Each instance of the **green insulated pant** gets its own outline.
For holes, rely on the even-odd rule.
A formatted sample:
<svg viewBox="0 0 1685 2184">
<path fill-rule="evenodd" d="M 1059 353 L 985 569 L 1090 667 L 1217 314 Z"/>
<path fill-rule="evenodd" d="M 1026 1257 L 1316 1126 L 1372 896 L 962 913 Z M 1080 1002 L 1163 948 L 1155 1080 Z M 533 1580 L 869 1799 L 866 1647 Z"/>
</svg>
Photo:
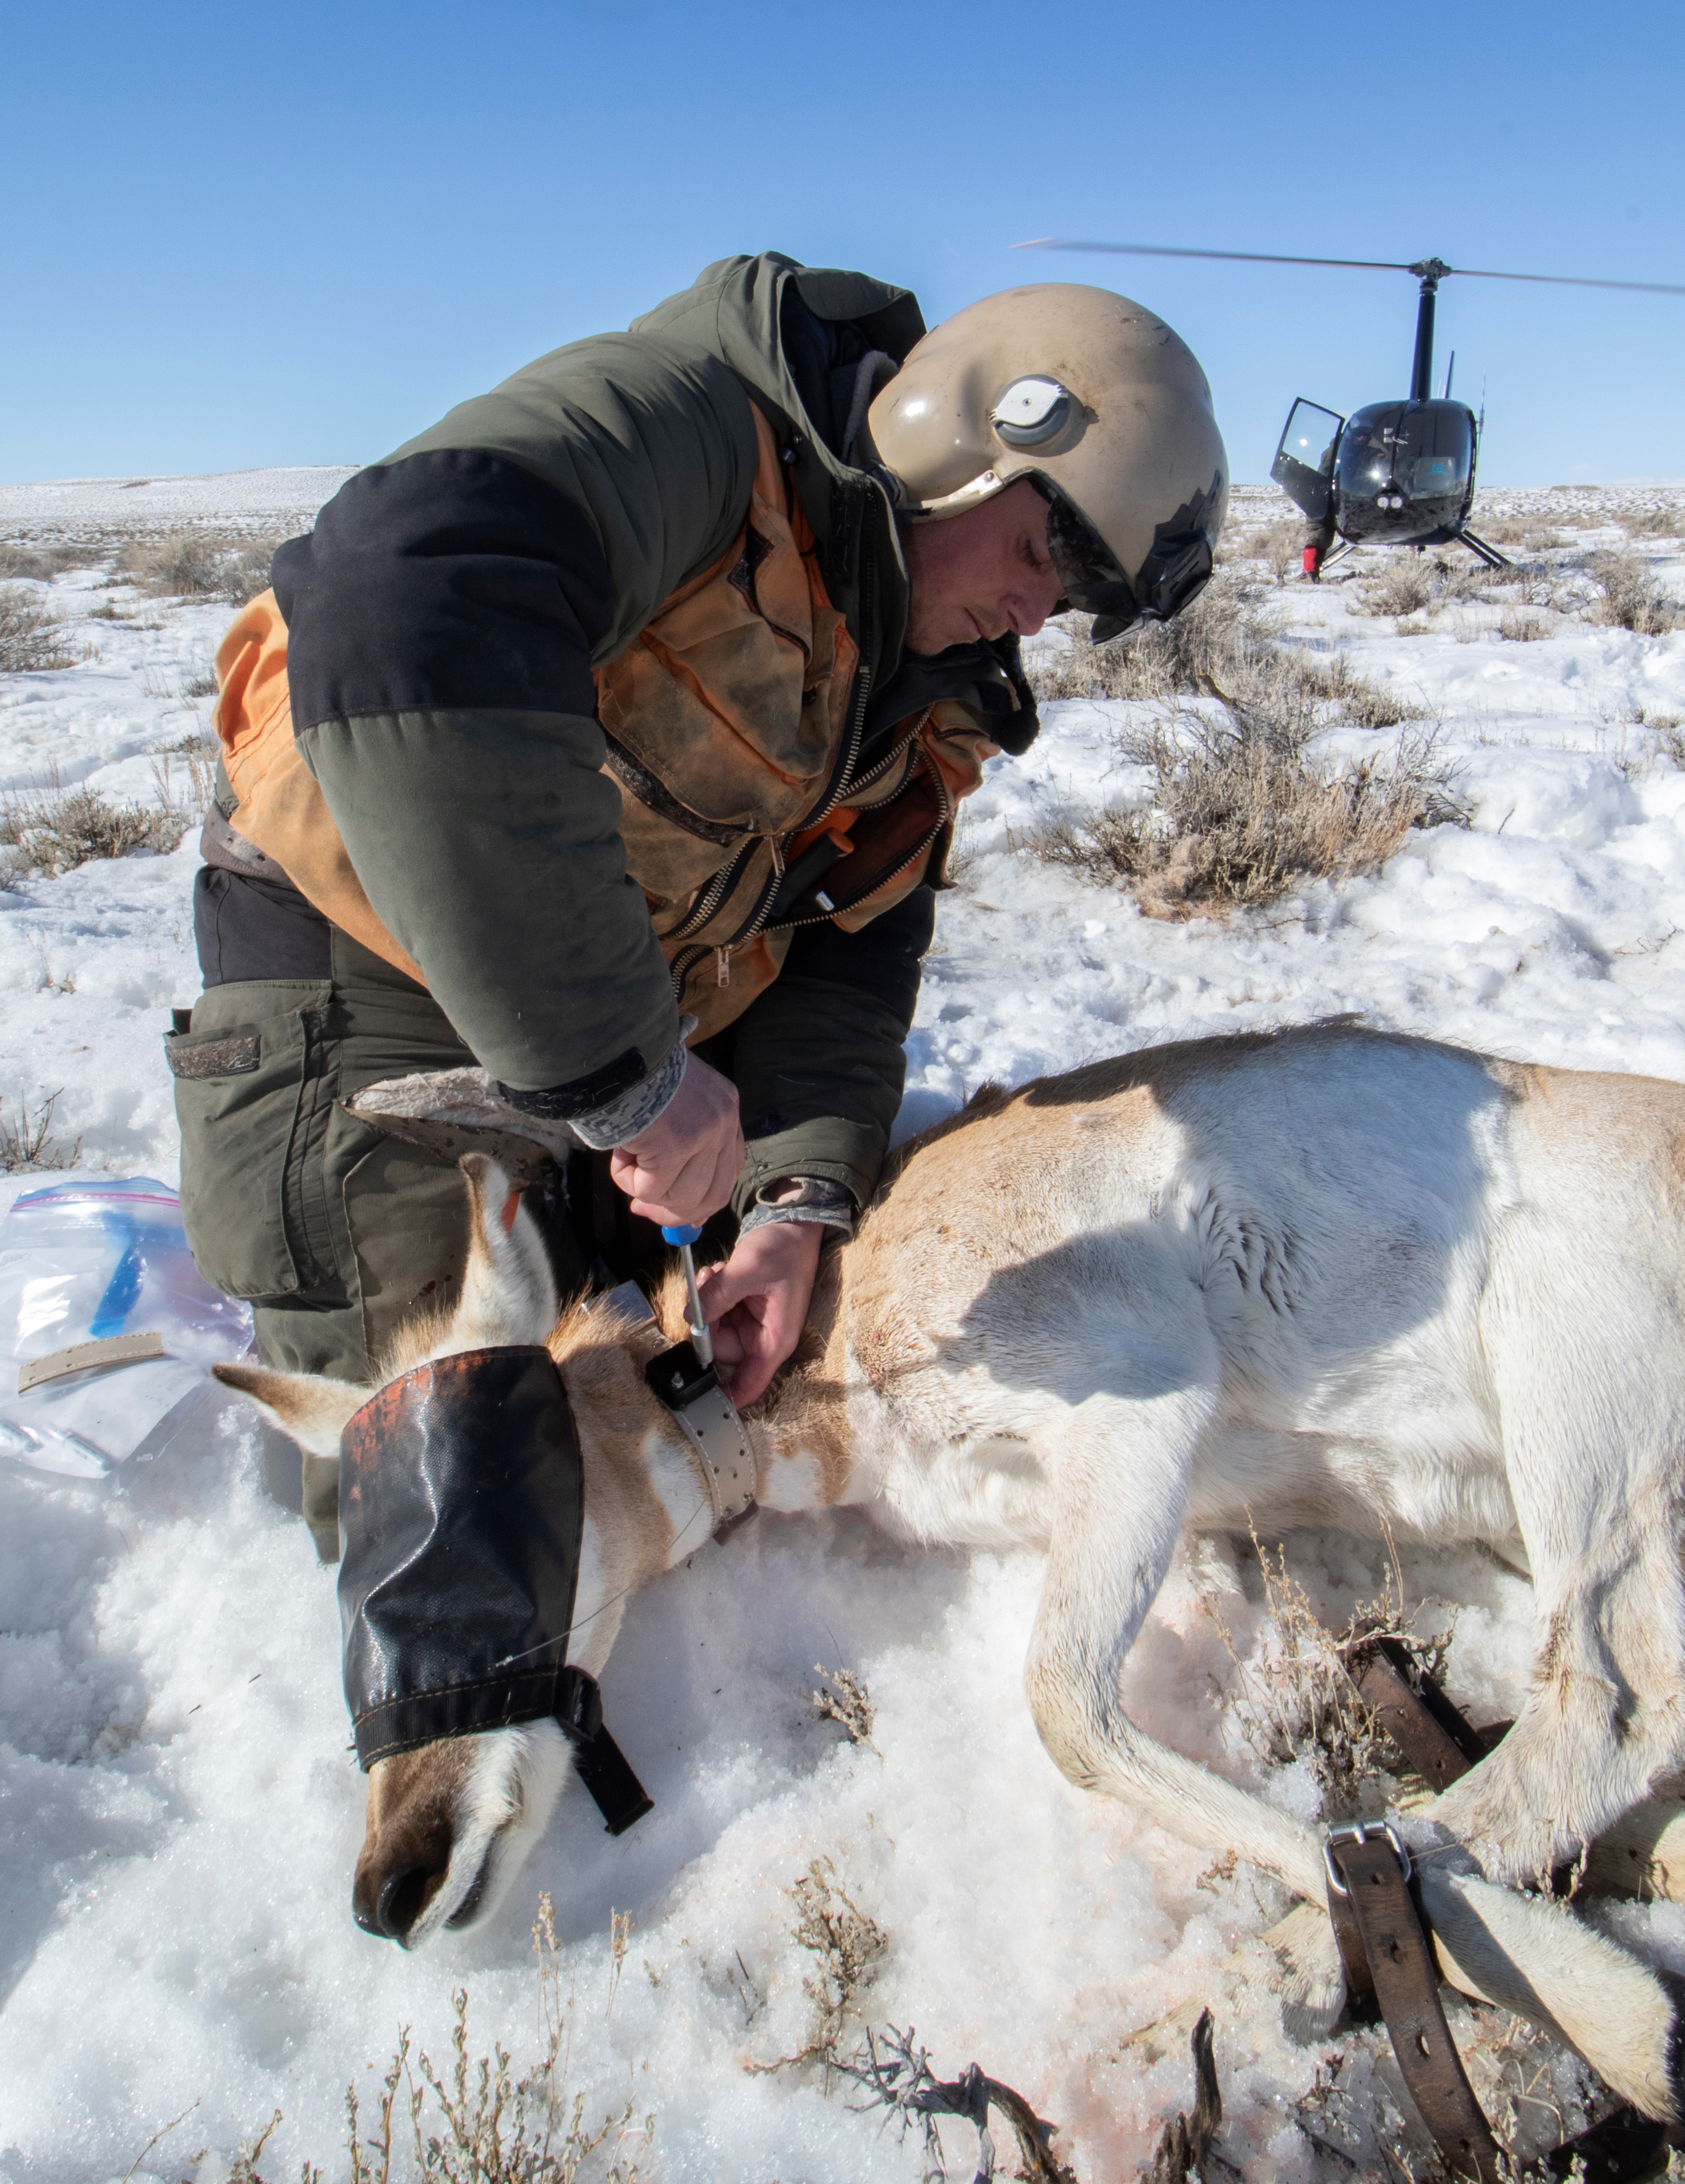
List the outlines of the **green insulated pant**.
<svg viewBox="0 0 1685 2184">
<path fill-rule="evenodd" d="M 193 1256 L 208 1281 L 254 1305 L 259 1352 L 271 1366 L 371 1384 L 395 1332 L 419 1310 L 449 1308 L 459 1290 L 467 1242 L 466 1194 L 451 1147 L 415 1145 L 351 1112 L 344 1103 L 362 1087 L 386 1078 L 472 1065 L 474 1059 L 426 990 L 335 928 L 327 979 L 245 981 L 210 987 L 192 1009 L 191 1028 L 167 1037 L 181 1136 L 182 1213 Z M 529 1176 L 564 1290 L 583 1280 L 586 1263 L 556 1211 L 562 1193 L 556 1169 L 540 1157 Z M 304 1511 L 325 1557 L 337 1553 L 337 1462 L 304 1458 Z"/>
</svg>

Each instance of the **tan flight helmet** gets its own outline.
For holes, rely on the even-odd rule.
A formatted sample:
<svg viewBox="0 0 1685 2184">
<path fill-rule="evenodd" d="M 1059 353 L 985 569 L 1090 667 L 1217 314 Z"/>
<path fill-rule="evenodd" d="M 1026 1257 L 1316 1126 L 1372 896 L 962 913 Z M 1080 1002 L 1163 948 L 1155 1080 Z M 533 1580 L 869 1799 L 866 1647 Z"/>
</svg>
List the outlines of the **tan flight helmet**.
<svg viewBox="0 0 1685 2184">
<path fill-rule="evenodd" d="M 899 490 L 899 512 L 912 521 L 937 521 L 962 513 L 1025 477 L 1049 500 L 1049 548 L 1070 605 L 1095 614 L 1093 640 L 1100 643 L 1149 620 L 1167 620 L 1204 588 L 1226 510 L 1229 471 L 1205 374 L 1183 341 L 1154 314 L 1121 295 L 1092 286 L 1049 282 L 1002 291 L 962 309 L 922 338 L 871 404 L 867 421 L 877 454 Z"/>
</svg>

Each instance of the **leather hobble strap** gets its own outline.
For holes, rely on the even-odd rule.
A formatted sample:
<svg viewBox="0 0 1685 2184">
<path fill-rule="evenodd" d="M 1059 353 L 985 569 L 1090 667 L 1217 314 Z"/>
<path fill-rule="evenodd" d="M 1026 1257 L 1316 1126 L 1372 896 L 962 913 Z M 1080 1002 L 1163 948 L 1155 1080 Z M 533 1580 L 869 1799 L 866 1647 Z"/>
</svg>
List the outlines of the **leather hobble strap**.
<svg viewBox="0 0 1685 2184">
<path fill-rule="evenodd" d="M 1390 1826 L 1379 1830 L 1359 1824 L 1332 1831 L 1325 1847 L 1332 1898 L 1342 1901 L 1358 1930 L 1393 2049 L 1410 2097 L 1449 2167 L 1484 2184 L 1500 2184 L 1499 2150 L 1466 2078 L 1440 2003 L 1437 1970 L 1411 1892 L 1408 1853 Z"/>
<path fill-rule="evenodd" d="M 1363 1701 L 1431 1790 L 1443 1791 L 1485 1758 L 1488 1746 L 1460 1711 L 1418 1671 L 1409 1648 L 1397 1637 L 1372 1635 L 1342 1650 L 1347 1670 Z"/>
<path fill-rule="evenodd" d="M 1447 2165 L 1457 2175 L 1496 2184 L 1515 2171 L 1500 2150 L 1464 2070 L 1440 2002 L 1438 1970 L 1411 1881 L 1409 1854 L 1391 1826 L 1361 1823 L 1332 1830 L 1325 1847 L 1331 1913 L 1350 1982 L 1349 1936 L 1354 1933 L 1407 2089 Z M 1550 2178 L 1568 2178 L 1577 2159 L 1589 2184 L 1626 2184 L 1652 2176 L 1681 2134 L 1624 2106 L 1532 2164 Z"/>
</svg>

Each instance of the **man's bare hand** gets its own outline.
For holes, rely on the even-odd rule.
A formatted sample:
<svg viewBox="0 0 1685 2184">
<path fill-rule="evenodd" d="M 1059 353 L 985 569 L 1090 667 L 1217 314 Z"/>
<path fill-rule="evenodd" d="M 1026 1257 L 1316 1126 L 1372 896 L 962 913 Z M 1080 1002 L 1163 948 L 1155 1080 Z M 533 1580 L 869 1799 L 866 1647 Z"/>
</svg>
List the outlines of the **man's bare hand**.
<svg viewBox="0 0 1685 2184">
<path fill-rule="evenodd" d="M 815 1282 L 824 1228 L 817 1223 L 763 1223 L 742 1236 L 725 1264 L 701 1271 L 698 1283 L 704 1313 L 713 1333 L 716 1362 L 720 1379 L 734 1403 L 745 1406 L 760 1395 L 795 1348 L 801 1333 Z"/>
<path fill-rule="evenodd" d="M 676 1095 L 649 1128 L 611 1153 L 612 1180 L 631 1198 L 633 1212 L 666 1226 L 698 1226 L 728 1201 L 745 1162 L 745 1145 L 739 1125 L 738 1094 L 731 1082 L 692 1054 Z"/>
</svg>

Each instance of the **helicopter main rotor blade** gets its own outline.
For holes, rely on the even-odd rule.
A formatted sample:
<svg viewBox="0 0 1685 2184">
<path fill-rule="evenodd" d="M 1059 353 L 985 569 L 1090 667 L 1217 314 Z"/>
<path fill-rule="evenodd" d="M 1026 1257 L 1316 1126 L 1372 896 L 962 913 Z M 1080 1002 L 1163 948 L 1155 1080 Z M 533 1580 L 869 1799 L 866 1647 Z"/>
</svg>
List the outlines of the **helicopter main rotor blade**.
<svg viewBox="0 0 1685 2184">
<path fill-rule="evenodd" d="M 1139 255 L 1159 255 L 1244 262 L 1284 264 L 1365 270 L 1394 270 L 1419 274 L 1420 266 L 1400 261 L 1374 261 L 1049 238 L 1040 238 L 1009 246 L 1015 249 L 1041 249 Z M 1685 295 L 1685 285 L 1498 271 L 1484 269 L 1442 267 L 1437 277 L 1461 276 L 1494 278 L 1544 284 L 1587 286 L 1607 289 Z"/>
<path fill-rule="evenodd" d="M 1685 296 L 1685 285 L 1611 280 L 1583 276 L 1561 276 L 1498 271 L 1480 269 L 1457 268 L 1450 270 L 1465 277 L 1484 277 L 1556 285 L 1571 285 Z"/>
<path fill-rule="evenodd" d="M 1413 270 L 1408 264 L 1393 261 L 1365 261 L 1155 246 L 1051 238 L 1040 238 L 1008 246 L 1015 249 L 1066 250 L 1121 254 L 1166 255 L 1251 262 L 1337 266 L 1368 270 Z"/>
</svg>

